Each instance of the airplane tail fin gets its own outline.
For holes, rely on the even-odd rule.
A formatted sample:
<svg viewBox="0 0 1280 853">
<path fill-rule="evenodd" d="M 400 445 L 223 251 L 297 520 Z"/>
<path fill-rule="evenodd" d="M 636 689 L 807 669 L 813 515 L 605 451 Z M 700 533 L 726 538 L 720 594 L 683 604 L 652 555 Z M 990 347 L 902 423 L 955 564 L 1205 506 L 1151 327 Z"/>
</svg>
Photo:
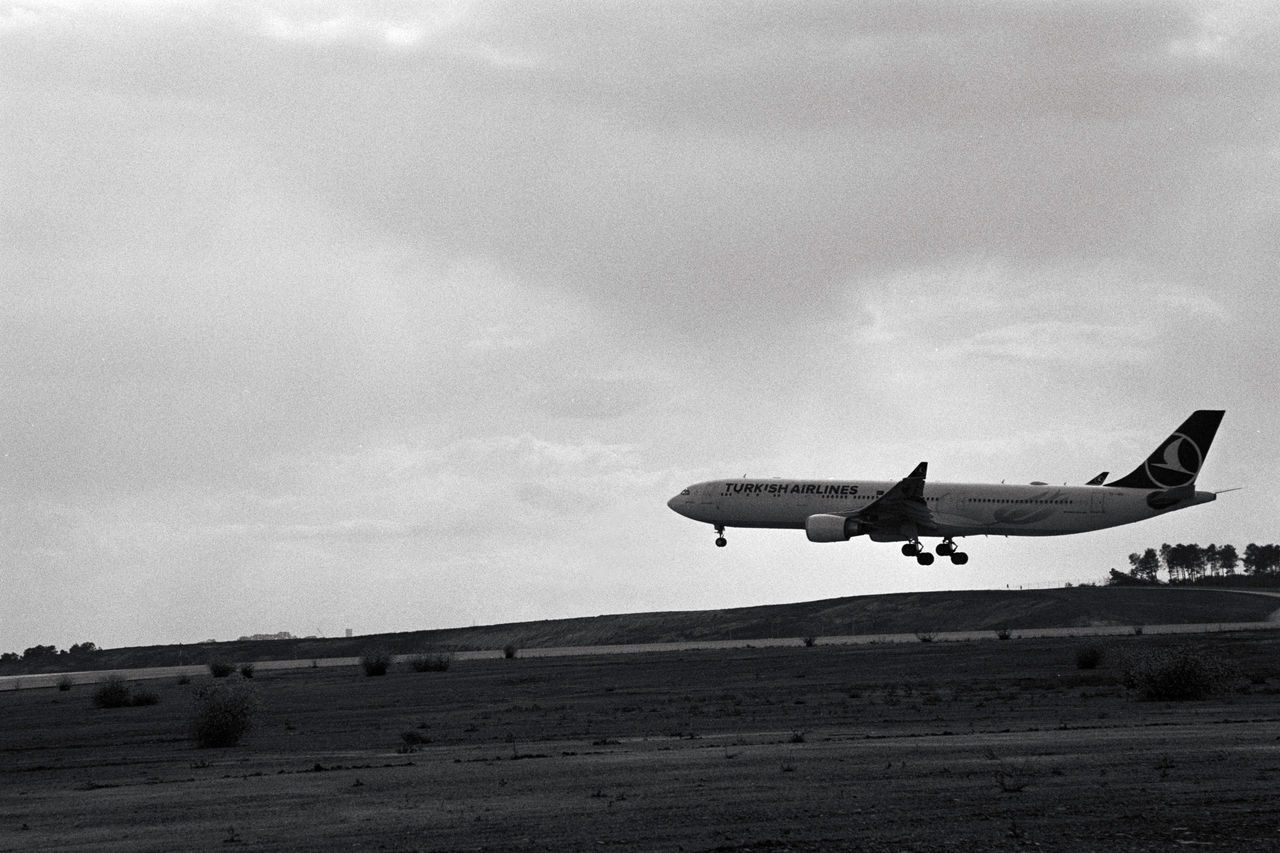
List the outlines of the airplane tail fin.
<svg viewBox="0 0 1280 853">
<path fill-rule="evenodd" d="M 1158 489 L 1171 489 L 1194 484 L 1224 414 L 1223 410 L 1197 410 L 1167 438 L 1156 449 L 1140 466 L 1124 477 L 1106 484 L 1110 487 Z"/>
</svg>

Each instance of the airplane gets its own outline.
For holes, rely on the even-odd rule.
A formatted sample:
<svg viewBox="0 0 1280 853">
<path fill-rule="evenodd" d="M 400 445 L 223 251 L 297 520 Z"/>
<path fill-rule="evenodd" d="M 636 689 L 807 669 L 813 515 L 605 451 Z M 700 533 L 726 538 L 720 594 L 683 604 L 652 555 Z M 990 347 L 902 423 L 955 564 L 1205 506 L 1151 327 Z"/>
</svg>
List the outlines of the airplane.
<svg viewBox="0 0 1280 853">
<path fill-rule="evenodd" d="M 908 476 L 898 481 L 765 479 L 742 478 L 694 483 L 667 503 L 677 514 L 715 526 L 717 547 L 726 546 L 726 527 L 789 529 L 803 529 L 811 542 L 839 542 L 863 535 L 876 542 L 904 542 L 900 552 L 926 566 L 935 561 L 921 541 L 921 537 L 942 537 L 934 551 L 959 566 L 968 563 L 968 555 L 960 550 L 955 538 L 974 535 L 1041 536 L 1074 534 L 1132 523 L 1216 500 L 1217 493 L 1195 490 L 1196 479 L 1225 411 L 1197 410 L 1128 475 L 1106 483 L 1106 471 L 1082 486 L 1051 486 L 1041 481 L 1028 484 L 926 482 L 927 462 L 920 462 Z"/>
</svg>

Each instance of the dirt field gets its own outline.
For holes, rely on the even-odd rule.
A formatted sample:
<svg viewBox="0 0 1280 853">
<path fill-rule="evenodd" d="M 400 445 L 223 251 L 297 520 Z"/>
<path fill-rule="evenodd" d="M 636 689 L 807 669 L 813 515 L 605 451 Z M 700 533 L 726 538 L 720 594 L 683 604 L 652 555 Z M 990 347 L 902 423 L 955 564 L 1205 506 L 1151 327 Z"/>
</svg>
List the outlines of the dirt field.
<svg viewBox="0 0 1280 853">
<path fill-rule="evenodd" d="M 111 709 L 93 708 L 91 686 L 0 692 L 0 850 L 345 849 L 410 850 L 510 849 L 799 850 L 1280 850 L 1280 636 L 1261 632 L 1188 638 L 1024 639 L 877 646 L 801 646 L 613 656 L 455 661 L 449 672 L 415 673 L 402 667 L 382 678 L 365 677 L 356 668 L 259 672 L 251 682 L 261 703 L 256 726 L 238 747 L 200 750 L 189 734 L 196 680 L 185 685 L 169 679 L 139 685 L 159 693 L 157 705 Z M 1240 666 L 1237 688 L 1222 698 L 1192 702 L 1143 702 L 1122 685 L 1123 659 L 1157 645 L 1191 644 Z M 1077 669 L 1076 650 L 1091 641 L 1106 645 L 1097 670 Z"/>
</svg>

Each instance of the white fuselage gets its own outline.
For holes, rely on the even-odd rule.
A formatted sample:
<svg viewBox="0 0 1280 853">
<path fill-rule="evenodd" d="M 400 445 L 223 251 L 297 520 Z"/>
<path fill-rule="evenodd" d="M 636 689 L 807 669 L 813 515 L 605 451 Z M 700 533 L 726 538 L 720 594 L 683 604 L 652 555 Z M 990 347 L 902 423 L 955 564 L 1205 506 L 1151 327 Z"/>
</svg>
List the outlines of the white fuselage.
<svg viewBox="0 0 1280 853">
<path fill-rule="evenodd" d="M 1162 514 L 1215 500 L 1215 493 L 1196 491 L 1181 501 L 1156 509 L 1147 502 L 1153 490 L 1091 486 L 1068 486 L 925 482 L 922 494 L 931 519 L 913 529 L 875 531 L 870 537 L 881 541 L 908 540 L 918 535 L 947 537 L 977 535 L 1048 536 L 1092 531 L 1145 520 Z M 803 529 L 809 516 L 828 514 L 855 516 L 895 486 L 896 481 L 756 479 L 732 479 L 697 483 L 669 502 L 670 508 L 691 519 L 726 527 L 791 528 Z"/>
</svg>

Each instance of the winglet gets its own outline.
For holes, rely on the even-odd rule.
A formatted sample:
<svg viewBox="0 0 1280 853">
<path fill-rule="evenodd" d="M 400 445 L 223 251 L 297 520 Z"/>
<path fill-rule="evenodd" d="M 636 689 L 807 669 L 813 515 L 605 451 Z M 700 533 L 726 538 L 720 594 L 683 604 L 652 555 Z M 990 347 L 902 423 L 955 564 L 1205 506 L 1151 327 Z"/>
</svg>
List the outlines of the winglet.
<svg viewBox="0 0 1280 853">
<path fill-rule="evenodd" d="M 1197 410 L 1157 447 L 1144 463 L 1123 478 L 1106 484 L 1110 487 L 1155 489 L 1170 489 L 1194 483 L 1224 414 L 1223 410 Z"/>
</svg>

